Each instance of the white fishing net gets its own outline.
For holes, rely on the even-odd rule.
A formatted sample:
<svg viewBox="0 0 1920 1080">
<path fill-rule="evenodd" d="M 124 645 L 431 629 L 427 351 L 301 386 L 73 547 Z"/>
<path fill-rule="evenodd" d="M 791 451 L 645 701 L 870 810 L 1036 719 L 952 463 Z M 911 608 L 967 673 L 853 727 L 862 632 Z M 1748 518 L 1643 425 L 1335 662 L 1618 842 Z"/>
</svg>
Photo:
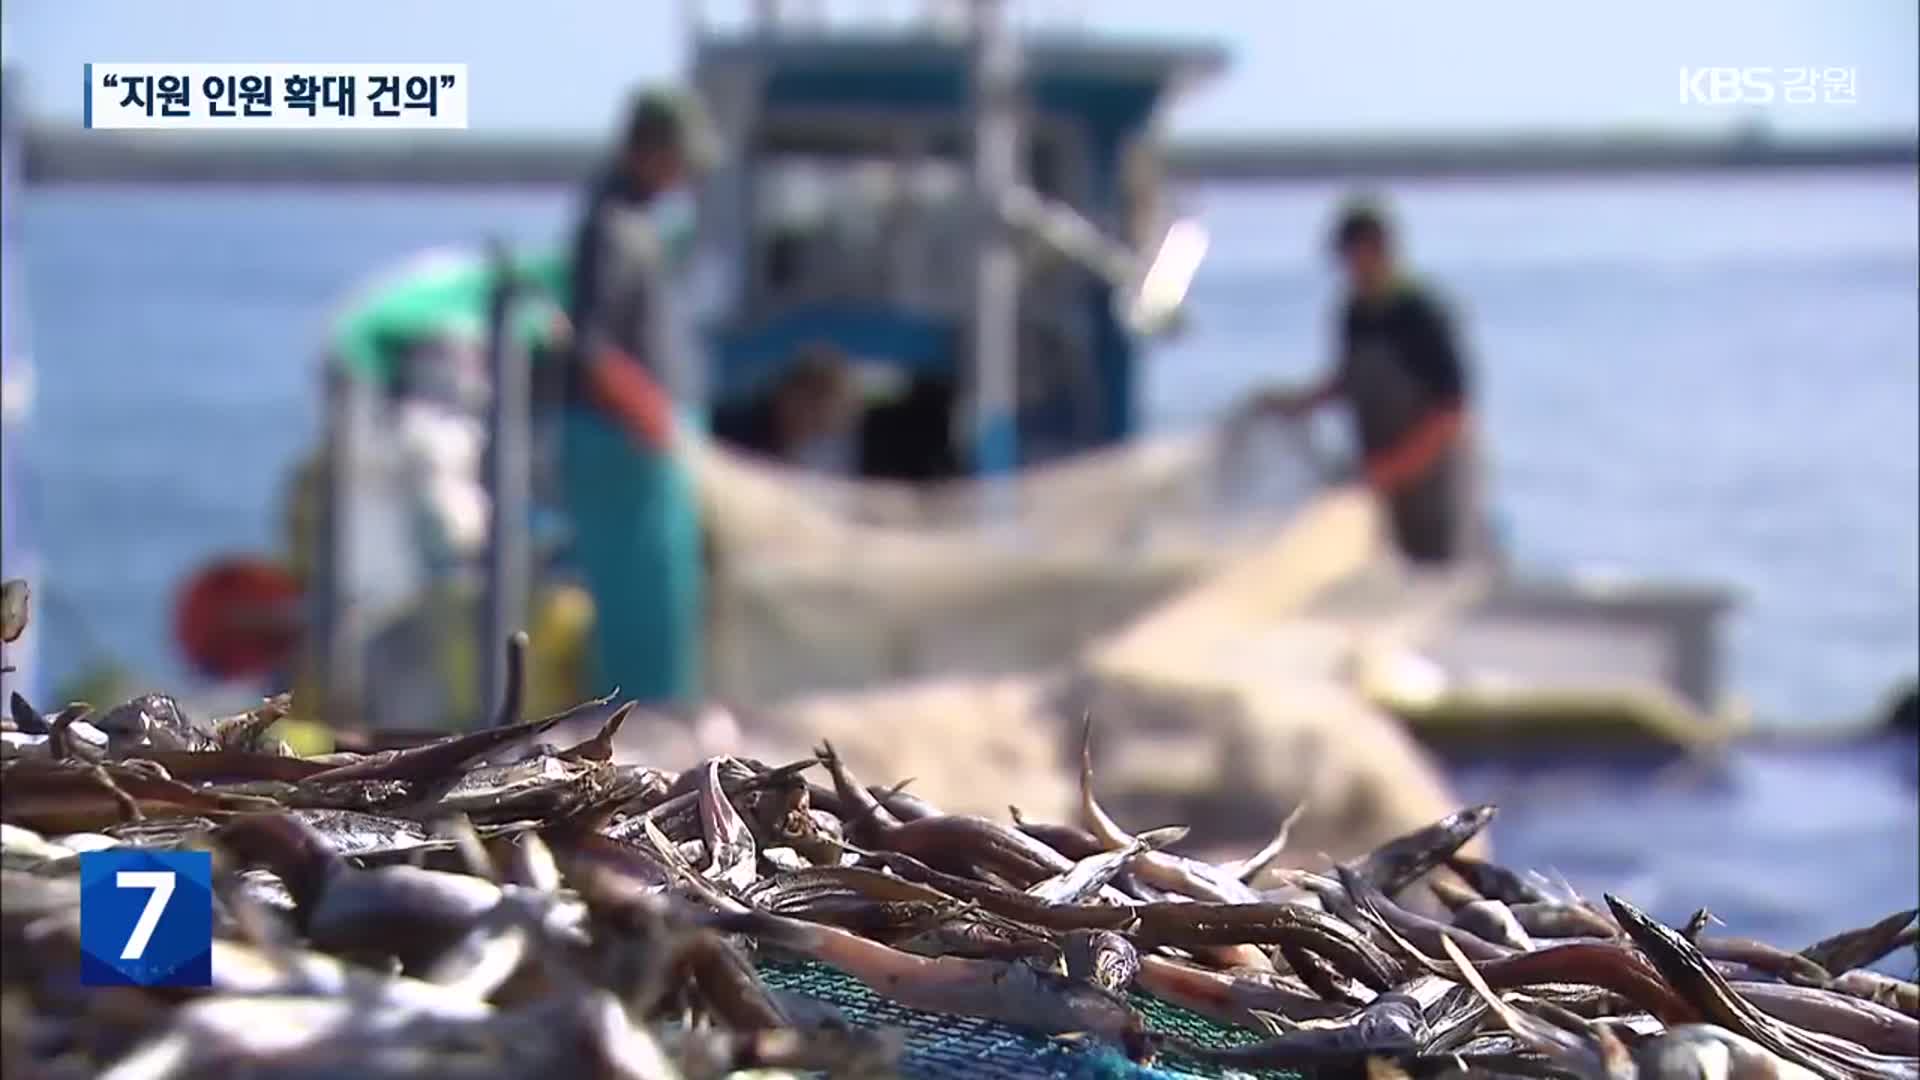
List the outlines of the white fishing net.
<svg viewBox="0 0 1920 1080">
<path fill-rule="evenodd" d="M 724 699 L 758 702 L 779 700 L 798 692 L 864 686 L 933 674 L 1001 674 L 1042 669 L 1068 662 L 1091 638 L 1119 627 L 1179 589 L 1271 539 L 1321 489 L 1316 471 L 1298 443 L 1283 439 L 1240 443 L 1208 430 L 1142 441 L 1029 471 L 997 486 L 973 479 L 930 489 L 848 480 L 761 463 L 706 442 L 689 447 L 703 495 L 717 561 L 712 598 L 711 690 Z"/>
</svg>

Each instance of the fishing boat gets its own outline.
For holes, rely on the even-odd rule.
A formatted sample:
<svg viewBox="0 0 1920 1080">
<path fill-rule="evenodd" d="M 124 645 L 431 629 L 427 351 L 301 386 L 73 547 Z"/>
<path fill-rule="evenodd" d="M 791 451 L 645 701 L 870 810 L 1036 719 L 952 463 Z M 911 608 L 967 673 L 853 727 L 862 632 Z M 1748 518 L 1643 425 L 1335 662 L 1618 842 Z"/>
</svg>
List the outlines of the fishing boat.
<svg viewBox="0 0 1920 1080">
<path fill-rule="evenodd" d="M 691 449 L 714 543 L 708 693 L 753 705 L 934 674 L 989 676 L 1069 664 L 1088 646 L 1228 564 L 1338 516 L 1313 512 L 1328 496 L 1308 455 L 1282 450 L 1249 465 L 1245 443 L 1208 432 L 1146 438 L 1139 411 L 1141 376 L 1154 340 L 1179 329 L 1185 295 L 1207 249 L 1205 228 L 1172 212 L 1156 174 L 1159 117 L 1180 92 L 1224 68 L 1216 46 L 1118 40 L 1086 32 L 1014 32 L 994 4 L 972 4 L 970 19 L 849 28 L 794 24 L 769 4 L 745 27 L 694 22 L 691 77 L 726 143 L 721 165 L 702 181 L 675 285 L 697 319 L 666 375 L 676 398 L 698 414 L 752 399 L 822 345 L 853 362 L 873 416 L 913 435 L 806 468 L 749 459 L 711 441 Z M 327 348 L 326 438 L 292 487 L 307 495 L 289 525 L 303 587 L 306 701 L 372 726 L 472 722 L 501 691 L 496 643 L 521 626 L 533 630 L 535 702 L 578 700 L 578 654 L 592 607 L 568 565 L 565 523 L 554 508 L 540 386 L 568 285 L 561 251 L 480 248 L 428 254 L 371 282 L 343 305 Z M 1436 732 L 1485 722 L 1536 729 L 1556 698 L 1493 695 L 1481 670 L 1525 655 L 1518 680 L 1586 700 L 1620 686 L 1653 691 L 1659 717 L 1630 705 L 1628 730 L 1684 741 L 1718 729 L 1717 621 L 1726 601 L 1716 590 L 1507 579 L 1470 591 L 1379 572 L 1372 532 L 1321 543 L 1349 573 L 1269 617 L 1343 640 L 1375 643 L 1428 593 L 1452 597 L 1425 629 L 1367 649 L 1381 700 Z M 1596 656 L 1615 663 L 1598 689 L 1560 677 Z M 951 463 L 929 475 L 906 464 L 932 457 Z M 1426 676 L 1409 692 L 1407 651 Z"/>
</svg>

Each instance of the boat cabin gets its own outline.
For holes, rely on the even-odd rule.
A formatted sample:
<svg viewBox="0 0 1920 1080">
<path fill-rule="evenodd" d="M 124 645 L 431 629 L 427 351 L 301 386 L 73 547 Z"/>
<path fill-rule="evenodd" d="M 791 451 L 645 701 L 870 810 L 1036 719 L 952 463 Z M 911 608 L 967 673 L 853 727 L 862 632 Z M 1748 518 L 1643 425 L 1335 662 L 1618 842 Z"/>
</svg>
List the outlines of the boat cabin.
<svg viewBox="0 0 1920 1080">
<path fill-rule="evenodd" d="M 698 233 L 706 265 L 718 269 L 718 316 L 707 325 L 708 364 L 682 392 L 707 399 L 719 438 L 729 438 L 728 418 L 761 405 L 806 358 L 835 357 L 855 378 L 866 406 L 847 437 L 846 472 L 911 481 L 1023 467 L 1124 440 L 1135 432 L 1140 340 L 1118 311 L 1128 275 L 1056 238 L 1091 235 L 1122 252 L 1151 251 L 1163 232 L 1153 165 L 1155 117 L 1177 89 L 1222 67 L 1225 55 L 1214 48 L 1127 45 L 1084 35 L 1022 39 L 1004 97 L 983 93 L 978 40 L 923 25 L 891 32 L 809 32 L 773 26 L 696 38 L 693 80 L 728 150 L 698 192 Z M 996 333 L 979 268 L 1001 240 L 1014 268 L 1011 307 Z M 997 177 L 973 152 L 997 133 L 1018 149 Z M 993 426 L 965 419 L 1001 409 L 997 470 L 979 441 Z M 1002 372 L 1001 403 L 982 402 L 983 368 Z M 1012 224 L 1003 209 L 1011 199 L 1039 210 Z"/>
</svg>

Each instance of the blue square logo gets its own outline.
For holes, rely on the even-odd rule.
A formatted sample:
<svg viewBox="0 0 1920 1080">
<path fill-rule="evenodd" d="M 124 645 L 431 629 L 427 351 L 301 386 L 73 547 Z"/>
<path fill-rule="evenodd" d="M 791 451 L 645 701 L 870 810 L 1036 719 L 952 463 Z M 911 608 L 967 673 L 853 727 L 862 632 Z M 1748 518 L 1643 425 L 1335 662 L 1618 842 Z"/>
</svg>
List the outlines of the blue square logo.
<svg viewBox="0 0 1920 1080">
<path fill-rule="evenodd" d="M 211 857 L 208 852 L 184 852 L 135 849 L 118 849 L 80 854 L 81 892 L 82 984 L 90 986 L 208 986 L 211 982 L 211 936 L 212 924 Z"/>
</svg>

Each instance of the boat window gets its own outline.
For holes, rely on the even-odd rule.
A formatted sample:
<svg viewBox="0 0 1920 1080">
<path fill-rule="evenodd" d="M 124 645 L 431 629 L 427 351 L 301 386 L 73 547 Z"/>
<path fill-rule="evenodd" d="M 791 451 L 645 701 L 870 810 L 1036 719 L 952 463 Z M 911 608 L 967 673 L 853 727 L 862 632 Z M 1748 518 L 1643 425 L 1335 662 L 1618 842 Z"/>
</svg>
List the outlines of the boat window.
<svg viewBox="0 0 1920 1080">
<path fill-rule="evenodd" d="M 781 307 L 806 301 L 851 300 L 892 302 L 919 309 L 941 310 L 959 301 L 954 292 L 965 283 L 956 273 L 963 260 L 956 244 L 965 239 L 964 186 L 957 162 L 932 158 L 903 161 L 880 158 L 834 158 L 790 154 L 766 161 L 757 176 L 754 230 L 759 295 L 766 306 Z"/>
</svg>

